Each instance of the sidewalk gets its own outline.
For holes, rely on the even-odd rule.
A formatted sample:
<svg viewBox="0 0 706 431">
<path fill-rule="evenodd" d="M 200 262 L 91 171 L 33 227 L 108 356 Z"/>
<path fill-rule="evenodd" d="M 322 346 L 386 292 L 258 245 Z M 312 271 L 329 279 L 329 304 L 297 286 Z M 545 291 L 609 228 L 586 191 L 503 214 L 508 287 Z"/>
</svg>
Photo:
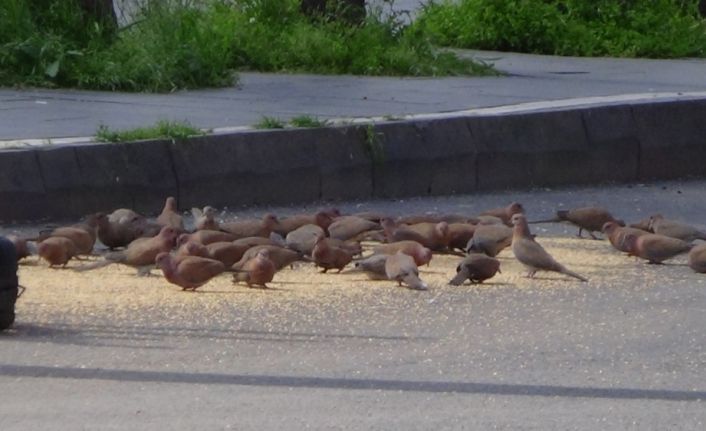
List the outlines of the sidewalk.
<svg viewBox="0 0 706 431">
<path fill-rule="evenodd" d="M 147 94 L 35 89 L 30 90 L 0 89 L 0 140 L 17 140 L 92 136 L 101 123 L 116 129 L 151 125 L 161 119 L 186 120 L 203 129 L 251 126 L 266 115 L 286 120 L 298 115 L 309 115 L 323 119 L 359 117 L 399 117 L 404 115 L 439 113 L 547 101 L 563 101 L 562 105 L 581 105 L 591 102 L 580 98 L 602 96 L 644 95 L 647 99 L 659 93 L 697 93 L 706 91 L 706 59 L 659 60 L 557 57 L 495 52 L 459 51 L 462 56 L 470 56 L 493 63 L 508 76 L 500 77 L 411 78 L 296 75 L 253 73 L 242 73 L 239 87 L 176 92 L 169 94 Z"/>
</svg>

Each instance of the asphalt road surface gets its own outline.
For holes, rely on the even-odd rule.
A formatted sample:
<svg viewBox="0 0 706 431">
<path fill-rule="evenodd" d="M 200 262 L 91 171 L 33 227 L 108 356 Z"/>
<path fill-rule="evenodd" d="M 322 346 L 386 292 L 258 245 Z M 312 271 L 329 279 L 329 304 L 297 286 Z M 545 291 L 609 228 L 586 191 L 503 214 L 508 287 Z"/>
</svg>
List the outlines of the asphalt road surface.
<svg viewBox="0 0 706 431">
<path fill-rule="evenodd" d="M 233 286 L 225 274 L 191 294 L 169 285 L 160 277 L 136 278 L 133 270 L 115 265 L 88 273 L 49 269 L 32 259 L 22 265 L 19 278 L 29 290 L 18 302 L 16 327 L 0 336 L 0 430 L 154 429 L 255 429 L 420 429 L 586 429 L 704 429 L 706 411 L 702 400 L 706 398 L 706 275 L 692 273 L 682 256 L 663 265 L 648 265 L 614 252 L 606 242 L 575 239 L 576 229 L 565 225 L 532 225 L 539 241 L 560 261 L 591 280 L 584 284 L 557 274 L 541 274 L 537 280 L 526 279 L 510 251 L 501 253 L 502 273 L 482 286 L 448 287 L 457 257 L 436 257 L 421 275 L 432 287 L 424 293 L 351 274 L 319 274 L 308 264 L 278 274 L 269 292 Z M 530 219 L 548 217 L 556 208 L 600 204 L 630 222 L 655 212 L 697 224 L 706 224 L 706 182 L 672 182 L 656 184 L 564 189 L 389 201 L 343 203 L 340 208 L 346 211 L 375 209 L 394 213 L 440 211 L 472 213 L 516 200 L 524 204 Z M 241 217 L 273 210 L 283 215 L 303 208 L 258 208 L 236 212 Z M 4 234 L 19 228 L 5 225 Z"/>
</svg>

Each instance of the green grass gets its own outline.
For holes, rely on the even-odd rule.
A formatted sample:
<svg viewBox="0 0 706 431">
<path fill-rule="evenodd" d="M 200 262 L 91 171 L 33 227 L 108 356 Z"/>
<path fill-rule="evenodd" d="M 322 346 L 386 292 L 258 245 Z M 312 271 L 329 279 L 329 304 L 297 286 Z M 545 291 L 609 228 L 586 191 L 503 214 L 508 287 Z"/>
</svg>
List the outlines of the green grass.
<svg viewBox="0 0 706 431">
<path fill-rule="evenodd" d="M 326 120 L 321 120 L 315 117 L 307 115 L 302 115 L 293 118 L 289 120 L 289 124 L 295 127 L 306 128 L 312 128 L 325 127 L 330 123 Z"/>
<path fill-rule="evenodd" d="M 263 116 L 260 121 L 253 126 L 254 128 L 259 129 L 281 129 L 285 128 L 286 124 L 285 122 L 275 117 Z"/>
<path fill-rule="evenodd" d="M 445 46 L 562 55 L 672 58 L 677 57 L 706 57 L 706 22 L 697 14 L 697 0 L 597 0 L 593 1 L 577 0 L 443 0 L 425 7 L 414 26 L 420 31 L 431 36 L 438 43 Z"/>
<path fill-rule="evenodd" d="M 236 82 L 238 70 L 335 74 L 420 76 L 443 76 L 493 73 L 492 68 L 484 64 L 458 58 L 454 54 L 438 50 L 426 34 L 404 23 L 403 16 L 396 13 L 384 14 L 382 7 L 372 10 L 361 25 L 351 25 L 342 20 L 313 19 L 299 13 L 299 0 L 203 0 L 197 8 L 188 6 L 193 0 L 173 0 L 151 1 L 134 24 L 121 30 L 82 11 L 77 0 L 1 0 L 0 5 L 0 84 L 5 85 L 58 87 L 161 92 L 187 88 L 228 86 Z"/>
<path fill-rule="evenodd" d="M 192 136 L 196 136 L 205 134 L 200 129 L 193 127 L 190 123 L 186 122 L 160 120 L 154 126 L 139 128 L 120 130 L 111 129 L 104 125 L 100 125 L 96 133 L 96 139 L 101 142 L 110 142 L 114 143 L 123 142 L 131 142 L 141 140 L 165 138 L 178 139 L 183 139 Z"/>
</svg>

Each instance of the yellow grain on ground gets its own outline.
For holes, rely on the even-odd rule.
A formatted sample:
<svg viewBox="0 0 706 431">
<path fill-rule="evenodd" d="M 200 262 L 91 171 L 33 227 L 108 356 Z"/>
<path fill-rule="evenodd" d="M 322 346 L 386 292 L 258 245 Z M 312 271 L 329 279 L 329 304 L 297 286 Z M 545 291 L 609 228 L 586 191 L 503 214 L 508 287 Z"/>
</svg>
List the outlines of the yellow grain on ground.
<svg viewBox="0 0 706 431">
<path fill-rule="evenodd" d="M 277 316 L 294 306 L 316 308 L 318 303 L 340 307 L 355 307 L 358 303 L 382 305 L 400 295 L 424 295 L 430 298 L 445 291 L 463 289 L 470 295 L 489 289 L 573 289 L 600 286 L 619 285 L 628 273 L 634 275 L 650 271 L 653 266 L 638 262 L 611 249 L 607 242 L 569 238 L 550 237 L 537 239 L 557 260 L 572 270 L 590 279 L 590 283 L 583 283 L 561 274 L 541 272 L 533 279 L 526 279 L 524 267 L 515 260 L 509 248 L 500 255 L 502 273 L 482 285 L 475 287 L 455 287 L 447 285 L 461 257 L 450 255 L 435 255 L 430 266 L 420 268 L 420 277 L 429 284 L 431 291 L 420 293 L 397 287 L 396 283 L 388 281 L 371 281 L 361 273 L 321 274 L 312 264 L 302 263 L 277 273 L 269 290 L 251 289 L 244 285 L 232 283 L 230 274 L 220 275 L 194 292 L 185 292 L 165 280 L 158 269 L 150 277 L 137 277 L 135 269 L 117 264 L 86 272 L 77 272 L 72 269 L 87 263 L 83 261 L 71 261 L 66 269 L 53 269 L 35 258 L 30 258 L 21 263 L 19 273 L 21 284 L 29 288 L 18 303 L 18 310 L 35 322 L 52 321 L 80 316 L 104 317 L 108 320 L 129 321 L 143 320 L 156 315 L 177 320 L 194 315 L 207 321 L 232 310 L 259 310 L 265 315 Z"/>
</svg>

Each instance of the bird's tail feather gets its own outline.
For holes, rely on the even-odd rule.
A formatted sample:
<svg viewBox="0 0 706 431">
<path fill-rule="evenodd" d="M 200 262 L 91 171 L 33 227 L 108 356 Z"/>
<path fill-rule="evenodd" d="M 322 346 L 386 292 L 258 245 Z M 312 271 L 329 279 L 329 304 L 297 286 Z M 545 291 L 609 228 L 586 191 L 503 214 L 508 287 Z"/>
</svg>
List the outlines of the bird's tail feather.
<svg viewBox="0 0 706 431">
<path fill-rule="evenodd" d="M 584 282 L 588 282 L 588 279 L 566 268 L 562 268 L 561 274 L 562 273 L 578 279 Z"/>
<path fill-rule="evenodd" d="M 468 277 L 468 273 L 466 269 L 461 269 L 449 282 L 448 284 L 455 286 L 458 286 L 462 284 Z"/>
</svg>

